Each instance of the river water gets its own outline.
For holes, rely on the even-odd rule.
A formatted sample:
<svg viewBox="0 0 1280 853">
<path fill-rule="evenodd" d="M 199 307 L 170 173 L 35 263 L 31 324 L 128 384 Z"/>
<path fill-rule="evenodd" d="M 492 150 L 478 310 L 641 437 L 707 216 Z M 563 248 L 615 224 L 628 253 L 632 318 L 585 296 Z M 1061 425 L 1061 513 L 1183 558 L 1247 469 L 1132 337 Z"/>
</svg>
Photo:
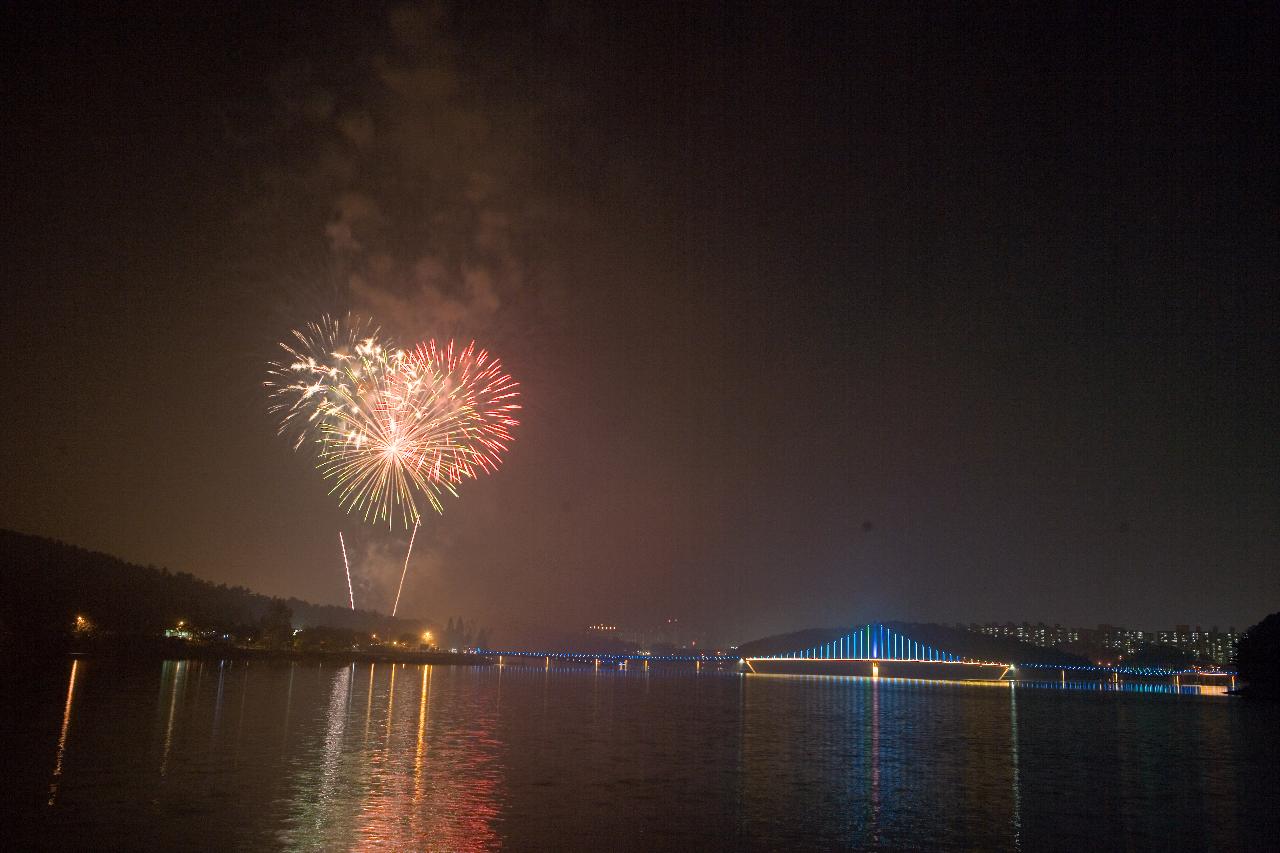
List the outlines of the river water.
<svg viewBox="0 0 1280 853">
<path fill-rule="evenodd" d="M 10 686 L 3 719 L 12 844 L 45 849 L 268 850 L 532 850 L 909 849 L 932 850 L 1274 849 L 1280 800 L 1280 707 L 1190 691 L 1163 693 L 664 670 L 546 669 L 540 666 L 464 667 L 177 661 L 147 664 L 80 659 L 59 662 Z"/>
</svg>

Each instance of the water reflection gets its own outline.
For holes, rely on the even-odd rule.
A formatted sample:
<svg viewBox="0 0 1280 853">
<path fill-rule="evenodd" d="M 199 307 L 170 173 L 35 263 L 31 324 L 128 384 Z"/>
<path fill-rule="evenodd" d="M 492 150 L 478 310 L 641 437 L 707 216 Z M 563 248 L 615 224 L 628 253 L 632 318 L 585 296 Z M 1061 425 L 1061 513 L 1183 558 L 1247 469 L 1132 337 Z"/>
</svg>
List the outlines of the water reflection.
<svg viewBox="0 0 1280 853">
<path fill-rule="evenodd" d="M 211 730 L 211 745 L 216 745 L 217 735 L 223 704 L 224 686 L 226 667 L 226 661 L 219 661 L 218 666 L 218 679 L 214 704 L 214 709 L 213 720 Z"/>
<path fill-rule="evenodd" d="M 420 692 L 419 718 L 414 770 L 414 801 L 416 805 L 422 798 L 422 764 L 424 749 L 426 717 L 429 693 L 429 680 L 432 668 L 424 666 L 422 670 L 422 686 Z"/>
<path fill-rule="evenodd" d="M 143 668 L 94 661 L 92 679 L 75 660 L 48 692 L 45 734 L 31 740 L 38 772 L 25 782 L 43 812 L 54 817 L 45 846 L 77 846 L 87 826 L 102 849 L 128 849 L 142 838 L 159 850 L 192 845 L 193 815 L 200 815 L 198 846 L 219 849 L 367 850 L 592 849 L 1007 849 L 1157 847 L 1174 839 L 1198 848 L 1255 848 L 1280 789 L 1271 767 L 1280 761 L 1276 710 L 1240 703 L 1192 686 L 1126 684 L 1066 690 L 1021 684 L 972 684 L 819 676 L 750 675 L 665 669 L 547 668 L 544 664 L 482 668 L 173 661 Z M 120 724 L 151 717 L 152 727 Z"/>
<path fill-rule="evenodd" d="M 62 773 L 64 755 L 66 747 L 74 696 L 76 679 L 80 661 L 77 657 L 72 661 L 65 704 L 57 747 L 55 764 L 52 774 L 52 780 L 50 784 L 48 805 L 53 806 L 57 796 L 58 786 Z"/>
<path fill-rule="evenodd" d="M 372 712 L 373 690 L 374 678 L 377 664 L 371 663 L 369 667 L 369 681 L 367 687 L 366 711 L 364 733 L 364 742 L 367 746 L 368 741 Z"/>
<path fill-rule="evenodd" d="M 870 748 L 871 779 L 870 790 L 871 807 L 870 824 L 868 832 L 873 844 L 879 847 L 880 839 L 880 755 L 881 751 L 880 738 L 880 682 L 878 678 L 872 680 L 871 689 L 871 709 L 869 725 L 871 731 Z"/>
<path fill-rule="evenodd" d="M 421 666 L 371 666 L 367 678 L 356 665 L 332 673 L 320 736 L 308 744 L 301 717 L 290 763 L 295 768 L 289 779 L 287 826 L 276 839 L 291 849 L 327 850 L 342 847 L 370 849 L 480 850 L 494 847 L 498 769 L 492 714 L 461 689 L 460 681 L 476 677 L 478 673 Z M 451 701 L 442 719 L 433 714 L 433 694 L 440 678 Z M 353 713 L 364 715 L 354 721 L 356 738 L 349 737 Z M 376 727 L 381 735 L 370 745 L 368 735 Z M 300 714 L 304 697 L 297 695 Z"/>
<path fill-rule="evenodd" d="M 322 814 L 332 799 L 337 777 L 338 763 L 341 757 L 346 722 L 350 709 L 349 698 L 354 666 L 352 668 L 340 670 L 334 674 L 328 711 L 321 775 L 322 783 L 318 799 L 318 804 Z"/>
<path fill-rule="evenodd" d="M 245 703 L 248 693 L 249 663 L 244 664 L 244 674 L 242 679 L 235 745 L 235 749 L 233 755 L 233 763 L 238 765 L 240 753 L 240 747 L 242 740 L 245 707 Z"/>
<path fill-rule="evenodd" d="M 188 666 L 190 665 L 188 661 L 165 661 L 164 666 L 164 671 L 161 681 L 161 692 L 164 693 L 164 685 L 168 684 L 169 697 L 167 718 L 163 743 L 163 748 L 159 771 L 161 777 L 166 776 L 173 739 L 179 689 L 184 688 Z"/>
<path fill-rule="evenodd" d="M 1053 690 L 1084 691 L 1107 693 L 1137 693 L 1194 696 L 1227 696 L 1231 683 L 1213 684 L 1184 684 L 1177 680 L 1170 682 L 1144 681 L 1107 681 L 1097 680 L 1067 681 L 1064 674 L 1062 680 L 1018 680 L 1013 683 L 1020 687 Z"/>
<path fill-rule="evenodd" d="M 1014 683 L 1010 682 L 1009 696 L 1010 700 L 1010 761 L 1012 781 L 1012 800 L 1013 804 L 1012 827 L 1012 837 L 1014 850 L 1021 850 L 1021 796 L 1019 772 L 1018 731 L 1017 706 L 1017 689 Z"/>
<path fill-rule="evenodd" d="M 1200 714 L 1219 714 L 1231 706 L 1153 704 L 1141 694 L 1202 699 L 1222 692 L 1214 686 L 1126 683 L 1063 690 L 1059 685 L 953 683 L 830 676 L 749 675 L 745 678 L 742 758 L 747 837 L 770 836 L 784 846 L 820 839 L 834 847 L 862 849 L 898 846 L 919 835 L 922 818 L 949 829 L 957 838 L 984 839 L 982 846 L 1021 850 L 1027 844 L 1026 803 L 1034 803 L 1033 837 L 1076 838 L 1083 847 L 1107 843 L 1106 827 L 1128 834 L 1139 849 L 1183 823 L 1193 839 L 1204 832 L 1190 815 L 1236 814 L 1231 805 L 1240 794 L 1214 761 L 1223 747 L 1217 726 L 1205 726 Z M 1185 808 L 1172 819 L 1159 792 L 1173 783 Z M 1036 704 L 1030 736 L 1023 718 L 1023 704 Z M 1082 819 L 1110 802 L 1111 814 L 1092 822 Z M 1168 720 L 1179 720 L 1188 730 L 1179 736 L 1165 730 Z M 1125 814 L 1135 801 L 1144 803 L 1141 813 Z M 1073 794 L 1065 803 L 1058 791 L 1066 784 Z M 1119 694 L 1099 706 L 1097 693 Z M 1031 749 L 1032 774 L 1026 774 L 1028 745 Z M 1074 776 L 1085 781 L 1075 787 L 1063 781 Z"/>
<path fill-rule="evenodd" d="M 290 717 L 292 706 L 294 679 L 296 664 L 290 662 L 288 670 L 288 682 L 286 692 L 284 716 L 284 721 L 282 726 L 281 749 L 282 753 L 286 750 L 288 738 Z"/>
</svg>

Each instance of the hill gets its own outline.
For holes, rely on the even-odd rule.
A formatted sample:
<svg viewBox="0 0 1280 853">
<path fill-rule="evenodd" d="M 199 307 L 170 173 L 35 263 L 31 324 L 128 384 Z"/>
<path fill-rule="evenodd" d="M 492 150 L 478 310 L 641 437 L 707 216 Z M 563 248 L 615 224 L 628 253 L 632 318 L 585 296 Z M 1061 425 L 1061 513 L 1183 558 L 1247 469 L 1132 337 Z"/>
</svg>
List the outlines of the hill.
<svg viewBox="0 0 1280 853">
<path fill-rule="evenodd" d="M 97 629 L 116 634 L 154 635 L 183 621 L 190 627 L 225 631 L 260 623 L 273 599 L 243 587 L 212 583 L 185 572 L 132 564 L 102 553 L 87 550 L 50 539 L 0 529 L 0 575 L 4 580 L 4 595 L 0 596 L 0 637 L 42 638 L 67 633 L 78 615 L 84 615 Z M 393 618 L 377 612 L 314 604 L 290 597 L 283 602 L 292 612 L 293 626 L 323 626 L 390 635 L 423 630 L 423 622 Z"/>
</svg>

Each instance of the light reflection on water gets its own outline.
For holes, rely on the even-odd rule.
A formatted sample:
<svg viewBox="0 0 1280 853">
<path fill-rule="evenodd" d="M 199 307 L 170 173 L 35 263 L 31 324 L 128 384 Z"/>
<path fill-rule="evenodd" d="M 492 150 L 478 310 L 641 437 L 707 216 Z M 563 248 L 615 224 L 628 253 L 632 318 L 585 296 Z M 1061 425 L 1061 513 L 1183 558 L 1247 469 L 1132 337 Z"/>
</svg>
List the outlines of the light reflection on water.
<svg viewBox="0 0 1280 853">
<path fill-rule="evenodd" d="M 496 775 L 491 713 L 466 701 L 433 715 L 433 690 L 443 671 L 447 681 L 453 677 L 474 678 L 477 672 L 402 665 L 325 669 L 320 690 L 328 699 L 304 725 L 318 733 L 314 743 L 288 760 L 293 770 L 290 794 L 280 802 L 284 819 L 276 840 L 290 849 L 331 849 L 353 846 L 363 849 L 415 849 L 423 846 L 451 850 L 489 849 L 496 842 L 492 824 Z M 455 681 L 443 688 L 451 698 L 458 698 Z"/>
<path fill-rule="evenodd" d="M 1275 774 L 1277 708 L 1219 696 L 1223 688 L 1165 684 L 974 684 L 819 676 L 751 675 L 684 670 L 548 669 L 542 666 L 460 667 L 175 661 L 149 666 L 76 659 L 48 687 L 38 712 L 10 722 L 30 726 L 31 772 L 19 778 L 40 798 L 32 826 L 50 846 L 130 847 L 143 838 L 154 849 L 195 845 L 220 849 L 367 850 L 832 848 L 1041 849 L 1047 847 L 1230 848 L 1255 846 L 1280 793 Z"/>
<path fill-rule="evenodd" d="M 1021 680 L 1017 682 L 1018 687 L 1055 690 L 1074 690 L 1078 691 L 1138 693 L 1193 696 L 1227 696 L 1229 688 L 1228 684 L 1186 684 L 1157 681 L 1123 681 L 1118 683 L 1094 680 L 1061 682 L 1049 680 L 1045 681 Z"/>
<path fill-rule="evenodd" d="M 73 704 L 76 678 L 79 666 L 79 659 L 72 661 L 66 700 L 64 708 L 61 728 L 58 740 L 56 759 L 49 790 L 48 806 L 53 806 L 56 800 L 58 785 L 62 772 L 62 767 L 70 721 L 71 710 Z"/>
</svg>

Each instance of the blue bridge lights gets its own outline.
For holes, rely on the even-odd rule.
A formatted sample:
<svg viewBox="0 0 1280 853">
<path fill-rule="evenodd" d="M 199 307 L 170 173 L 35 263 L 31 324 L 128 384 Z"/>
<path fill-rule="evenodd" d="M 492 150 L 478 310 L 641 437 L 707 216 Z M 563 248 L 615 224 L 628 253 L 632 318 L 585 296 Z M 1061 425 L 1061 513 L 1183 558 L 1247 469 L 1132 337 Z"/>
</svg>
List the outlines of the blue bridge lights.
<svg viewBox="0 0 1280 853">
<path fill-rule="evenodd" d="M 961 663 L 968 660 L 960 656 L 911 639 L 881 624 L 872 623 L 837 639 L 820 645 L 797 651 L 760 657 L 779 659 L 847 660 L 884 660 Z"/>
<path fill-rule="evenodd" d="M 660 662 L 704 664 L 727 664 L 740 662 L 754 673 L 751 661 L 809 660 L 820 661 L 867 661 L 872 663 L 874 677 L 877 662 L 911 662 L 971 665 L 975 671 L 991 666 L 1004 668 L 1000 680 L 1015 670 L 1046 671 L 1065 679 L 1067 673 L 1105 673 L 1116 676 L 1169 677 L 1188 675 L 1234 678 L 1235 673 L 1225 669 L 1169 669 L 1157 667 L 1141 667 L 1019 662 L 1013 663 L 973 659 L 927 644 L 902 634 L 881 623 L 869 623 L 840 637 L 808 648 L 775 654 L 740 657 L 735 654 L 686 654 L 652 655 L 562 651 L 505 651 L 477 649 L 477 653 L 491 657 L 539 660 L 549 667 L 553 660 L 581 664 L 616 664 L 624 667 L 630 662 Z M 917 668 L 893 668 L 900 671 Z M 955 670 L 969 670 L 967 666 Z"/>
</svg>

